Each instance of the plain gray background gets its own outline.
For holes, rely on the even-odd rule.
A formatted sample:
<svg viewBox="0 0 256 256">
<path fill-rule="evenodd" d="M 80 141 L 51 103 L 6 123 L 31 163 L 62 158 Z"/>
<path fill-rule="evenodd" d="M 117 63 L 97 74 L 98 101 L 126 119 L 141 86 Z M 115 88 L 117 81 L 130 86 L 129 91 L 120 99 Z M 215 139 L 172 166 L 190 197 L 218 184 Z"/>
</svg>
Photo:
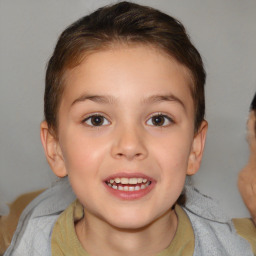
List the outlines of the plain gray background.
<svg viewBox="0 0 256 256">
<path fill-rule="evenodd" d="M 202 192 L 214 197 L 218 200 L 225 210 L 234 217 L 249 216 L 242 202 L 236 186 L 238 172 L 246 163 L 248 156 L 248 150 L 246 142 L 246 123 L 249 105 L 256 89 L 256 0 L 187 0 L 183 1 L 177 0 L 143 0 L 135 2 L 152 6 L 170 14 L 182 21 L 190 34 L 192 40 L 202 55 L 208 76 L 206 86 L 206 118 L 209 123 L 209 130 L 205 154 L 201 169 L 194 179 L 195 184 Z M 0 0 L 0 133 L 0 213 L 6 213 L 7 209 L 5 203 L 13 200 L 19 194 L 42 188 L 48 187 L 55 178 L 48 166 L 43 153 L 39 136 L 39 126 L 43 118 L 43 98 L 45 66 L 52 52 L 58 37 L 65 27 L 74 21 L 101 6 L 114 1 L 73 0 L 46 0 L 42 1 L 24 0 Z"/>
</svg>

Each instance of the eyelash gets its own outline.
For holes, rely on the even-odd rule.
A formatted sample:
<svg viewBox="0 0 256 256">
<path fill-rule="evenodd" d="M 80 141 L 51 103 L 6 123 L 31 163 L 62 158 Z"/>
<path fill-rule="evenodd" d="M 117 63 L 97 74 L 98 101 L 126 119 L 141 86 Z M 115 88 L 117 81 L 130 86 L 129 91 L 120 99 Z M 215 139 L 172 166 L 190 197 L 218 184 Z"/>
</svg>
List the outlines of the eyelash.
<svg viewBox="0 0 256 256">
<path fill-rule="evenodd" d="M 158 113 L 156 114 L 152 114 L 148 120 L 145 122 L 148 123 L 151 119 L 151 124 L 148 125 L 158 127 L 164 128 L 169 126 L 174 123 L 174 120 L 169 116 L 162 113 Z M 155 118 L 153 117 L 158 118 L 156 117 L 160 118 L 158 117 L 164 118 L 164 123 L 160 125 L 154 125 L 152 121 L 152 118 Z M 167 124 L 165 123 L 168 122 Z"/>
<path fill-rule="evenodd" d="M 105 117 L 101 114 L 97 113 L 93 114 L 92 114 L 88 116 L 84 119 L 83 119 L 82 123 L 84 123 L 88 126 L 93 128 L 95 127 L 99 128 L 97 127 L 105 126 L 110 124 L 110 121 Z M 101 118 L 103 118 L 104 119 L 102 124 L 98 125 L 93 125 L 92 120 L 92 118 L 98 118 L 96 117 Z M 104 123 L 107 121 L 107 124 Z M 89 122 L 91 123 L 86 123 Z"/>
<path fill-rule="evenodd" d="M 174 123 L 173 119 L 167 115 L 160 113 L 156 113 L 158 114 L 152 114 L 148 120 L 147 118 L 146 124 L 151 126 L 160 127 L 167 127 L 172 124 Z M 82 123 L 84 123 L 88 126 L 92 128 L 96 127 L 98 128 L 102 126 L 105 126 L 110 124 L 110 121 L 105 117 L 101 114 L 97 113 L 87 116 L 84 120 L 83 118 Z M 96 125 L 92 123 L 92 118 L 98 118 L 96 117 L 105 119 L 102 121 L 104 122 L 99 123 L 99 125 Z M 154 118 L 164 118 L 163 123 L 159 125 L 153 123 L 152 120 Z M 151 123 L 150 124 L 148 123 L 151 119 Z M 107 125 L 106 123 L 107 121 Z M 166 123 L 167 121 L 167 125 Z"/>
</svg>

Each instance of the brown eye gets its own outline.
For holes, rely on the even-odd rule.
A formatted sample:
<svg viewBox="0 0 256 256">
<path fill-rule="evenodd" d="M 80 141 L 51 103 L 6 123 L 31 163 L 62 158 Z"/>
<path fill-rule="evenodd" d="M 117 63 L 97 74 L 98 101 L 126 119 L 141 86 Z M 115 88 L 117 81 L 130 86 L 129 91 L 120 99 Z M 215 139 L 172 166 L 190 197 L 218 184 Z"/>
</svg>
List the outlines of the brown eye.
<svg viewBox="0 0 256 256">
<path fill-rule="evenodd" d="M 158 126 L 162 126 L 164 124 L 165 120 L 164 116 L 160 115 L 158 116 L 156 116 L 152 117 L 152 121 L 153 125 Z"/>
<path fill-rule="evenodd" d="M 94 115 L 90 116 L 84 120 L 85 123 L 90 126 L 101 126 L 108 125 L 110 123 L 104 116 L 98 115 Z"/>
<path fill-rule="evenodd" d="M 167 126 L 171 124 L 172 122 L 173 124 L 173 120 L 169 117 L 165 115 L 159 114 L 155 115 L 153 115 L 147 122 L 148 125 L 155 126 Z"/>
</svg>

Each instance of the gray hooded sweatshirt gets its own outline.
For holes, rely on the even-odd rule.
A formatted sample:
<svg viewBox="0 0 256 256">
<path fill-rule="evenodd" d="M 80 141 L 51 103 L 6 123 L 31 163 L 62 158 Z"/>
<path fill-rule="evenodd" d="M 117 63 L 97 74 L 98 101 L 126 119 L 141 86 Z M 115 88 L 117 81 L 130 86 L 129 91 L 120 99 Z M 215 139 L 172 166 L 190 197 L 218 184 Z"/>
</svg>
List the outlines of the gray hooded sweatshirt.
<svg viewBox="0 0 256 256">
<path fill-rule="evenodd" d="M 32 201 L 23 212 L 21 216 L 15 233 L 12 240 L 11 244 L 3 256 L 51 256 L 51 236 L 52 230 L 56 221 L 59 216 L 76 198 L 66 177 L 56 183 L 49 189 L 44 192 Z M 186 212 L 192 224 L 195 237 L 195 241 L 194 256 L 253 256 L 250 244 L 244 239 L 237 234 L 231 219 L 227 217 L 212 199 L 202 194 L 191 185 L 187 184 L 185 186 L 187 201 L 183 208 Z"/>
</svg>

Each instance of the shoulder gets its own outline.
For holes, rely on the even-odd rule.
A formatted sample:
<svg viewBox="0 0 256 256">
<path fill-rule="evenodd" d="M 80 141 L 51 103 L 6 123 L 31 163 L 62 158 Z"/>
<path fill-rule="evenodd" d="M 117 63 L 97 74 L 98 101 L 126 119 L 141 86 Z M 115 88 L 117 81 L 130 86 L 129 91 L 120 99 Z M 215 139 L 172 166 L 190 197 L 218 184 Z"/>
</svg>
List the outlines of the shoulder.
<svg viewBox="0 0 256 256">
<path fill-rule="evenodd" d="M 187 202 L 184 208 L 191 222 L 193 229 L 195 237 L 195 255 L 209 255 L 213 256 L 226 255 L 242 255 L 246 256 L 253 255 L 250 243 L 237 234 L 236 230 L 229 216 L 227 216 L 213 199 L 207 196 L 202 194 L 192 186 L 186 186 L 186 194 L 188 198 Z"/>
<path fill-rule="evenodd" d="M 236 218 L 238 219 L 233 219 L 232 221 L 238 234 L 242 237 L 249 241 L 252 247 L 254 253 L 256 256 L 256 227 L 252 219 L 246 218 Z"/>
<path fill-rule="evenodd" d="M 75 197 L 67 179 L 63 179 L 52 187 L 44 192 L 31 202 L 26 208 L 23 212 L 21 216 L 10 246 L 6 251 L 5 256 L 10 256 L 8 255 L 17 256 L 21 255 L 34 256 L 44 256 L 51 255 L 50 248 L 50 240 L 53 227 L 59 215 L 67 208 L 69 204 L 75 200 Z"/>
<path fill-rule="evenodd" d="M 53 216 L 48 216 L 37 218 L 30 220 L 26 228 L 22 234 L 22 238 L 17 241 L 11 253 L 5 255 L 19 256 L 17 255 L 40 256 L 44 256 L 51 255 L 50 248 L 50 241 L 52 229 L 56 220 L 59 215 L 51 215 Z"/>
</svg>

